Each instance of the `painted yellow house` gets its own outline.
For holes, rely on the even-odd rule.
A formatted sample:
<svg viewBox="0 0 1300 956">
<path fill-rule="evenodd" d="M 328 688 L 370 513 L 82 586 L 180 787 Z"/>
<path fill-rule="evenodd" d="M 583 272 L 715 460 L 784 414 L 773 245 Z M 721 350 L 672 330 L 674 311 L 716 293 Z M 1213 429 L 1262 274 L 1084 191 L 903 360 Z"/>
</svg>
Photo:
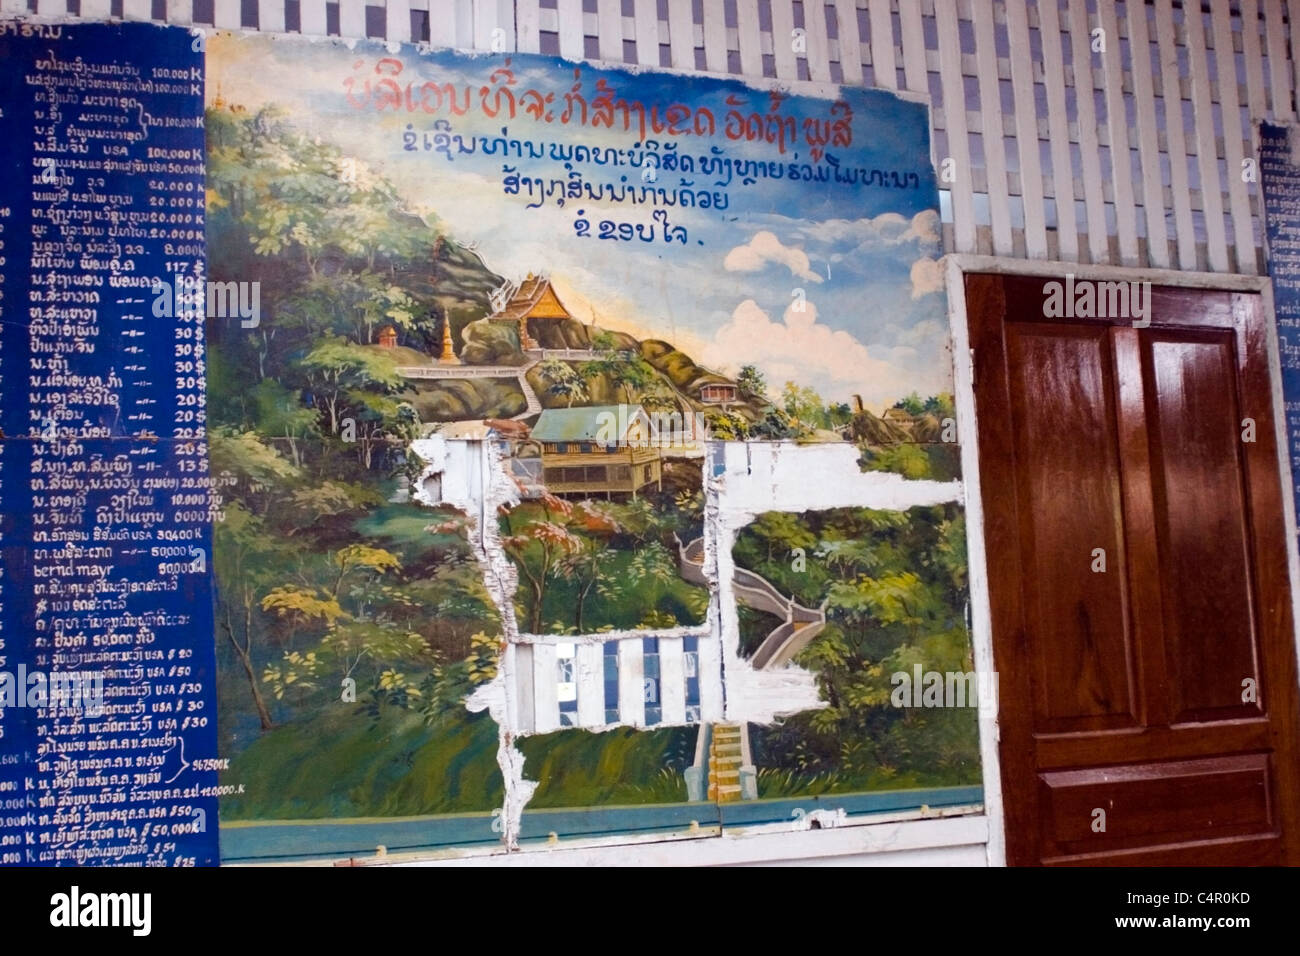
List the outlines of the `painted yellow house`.
<svg viewBox="0 0 1300 956">
<path fill-rule="evenodd" d="M 662 489 L 662 459 L 653 422 L 640 405 L 607 405 L 588 407 L 544 410 L 532 430 L 531 439 L 540 445 L 543 469 L 542 481 L 550 493 L 561 496 L 636 495 L 648 486 Z"/>
</svg>

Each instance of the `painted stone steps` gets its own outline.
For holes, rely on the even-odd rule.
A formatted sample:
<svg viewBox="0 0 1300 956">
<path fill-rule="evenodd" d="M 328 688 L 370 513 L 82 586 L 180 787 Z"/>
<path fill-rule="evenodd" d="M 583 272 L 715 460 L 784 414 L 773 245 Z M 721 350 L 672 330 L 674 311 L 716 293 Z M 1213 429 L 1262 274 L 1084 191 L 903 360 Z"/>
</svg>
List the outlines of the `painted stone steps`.
<svg viewBox="0 0 1300 956">
<path fill-rule="evenodd" d="M 708 798 L 718 802 L 741 801 L 740 768 L 743 762 L 741 729 L 738 724 L 721 724 L 714 725 L 709 757 Z"/>
</svg>

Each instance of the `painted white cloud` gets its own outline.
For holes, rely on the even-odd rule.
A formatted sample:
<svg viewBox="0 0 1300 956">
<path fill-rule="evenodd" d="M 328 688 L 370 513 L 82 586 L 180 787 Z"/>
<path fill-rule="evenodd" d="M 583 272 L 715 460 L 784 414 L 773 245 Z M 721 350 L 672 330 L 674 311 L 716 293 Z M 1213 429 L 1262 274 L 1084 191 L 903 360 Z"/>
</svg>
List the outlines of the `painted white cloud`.
<svg viewBox="0 0 1300 956">
<path fill-rule="evenodd" d="M 939 246 L 942 240 L 939 214 L 934 210 L 924 210 L 908 218 L 893 212 L 883 213 L 875 217 L 852 220 L 834 219 L 804 226 L 799 230 L 800 235 L 814 242 L 836 244 L 852 243 L 857 251 L 862 252 L 915 242 L 923 246 Z"/>
<path fill-rule="evenodd" d="M 896 346 L 911 348 L 922 352 L 933 351 L 946 345 L 949 333 L 947 323 L 937 319 L 923 319 L 907 326 L 891 323 L 885 327 L 885 332 Z M 876 347 L 872 344 L 873 352 Z"/>
<path fill-rule="evenodd" d="M 852 394 L 859 394 L 869 406 L 882 407 L 915 390 L 925 394 L 943 387 L 944 372 L 940 366 L 919 374 L 878 358 L 850 333 L 819 323 L 816 304 L 806 300 L 802 311 L 796 311 L 794 302 L 776 322 L 752 299 L 746 299 L 736 307 L 729 320 L 717 333 L 704 352 L 705 365 L 735 371 L 740 364 L 754 363 L 765 375 L 771 387 L 777 391 L 787 381 L 814 388 L 826 401 L 847 401 Z"/>
<path fill-rule="evenodd" d="M 942 367 L 946 369 L 949 361 L 949 336 L 947 323 L 932 319 L 926 319 L 906 328 L 891 324 L 884 329 L 880 338 L 869 341 L 866 346 L 872 356 L 899 368 L 927 382 L 934 378 L 936 369 Z M 939 384 L 937 388 L 948 389 L 948 384 Z"/>
<path fill-rule="evenodd" d="M 770 263 L 785 265 L 793 275 L 810 282 L 819 283 L 823 281 L 822 277 L 811 270 L 809 256 L 801 249 L 783 245 L 774 233 L 764 230 L 755 234 L 749 243 L 733 248 L 724 259 L 724 268 L 729 271 L 754 272 L 760 271 Z"/>
<path fill-rule="evenodd" d="M 912 298 L 917 299 L 928 294 L 943 291 L 944 287 L 943 269 L 939 261 L 927 257 L 916 260 L 911 266 L 910 275 L 912 290 Z"/>
</svg>

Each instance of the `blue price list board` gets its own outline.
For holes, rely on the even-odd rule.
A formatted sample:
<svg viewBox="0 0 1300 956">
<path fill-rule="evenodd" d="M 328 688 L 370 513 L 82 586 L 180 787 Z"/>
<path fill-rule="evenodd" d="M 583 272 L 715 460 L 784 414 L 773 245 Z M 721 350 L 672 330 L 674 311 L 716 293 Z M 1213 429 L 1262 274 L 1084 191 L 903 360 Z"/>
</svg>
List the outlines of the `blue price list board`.
<svg viewBox="0 0 1300 956">
<path fill-rule="evenodd" d="M 1291 463 L 1298 514 L 1300 510 L 1300 130 L 1263 123 L 1260 127 L 1260 175 L 1264 204 L 1269 270 L 1273 282 L 1275 310 Z"/>
<path fill-rule="evenodd" d="M 0 863 L 23 865 L 214 865 L 218 862 L 216 730 L 211 558 L 211 499 L 206 448 L 202 295 L 204 164 L 202 56 L 187 31 L 140 25 L 41 25 L 0 22 L 0 430 Z"/>
</svg>

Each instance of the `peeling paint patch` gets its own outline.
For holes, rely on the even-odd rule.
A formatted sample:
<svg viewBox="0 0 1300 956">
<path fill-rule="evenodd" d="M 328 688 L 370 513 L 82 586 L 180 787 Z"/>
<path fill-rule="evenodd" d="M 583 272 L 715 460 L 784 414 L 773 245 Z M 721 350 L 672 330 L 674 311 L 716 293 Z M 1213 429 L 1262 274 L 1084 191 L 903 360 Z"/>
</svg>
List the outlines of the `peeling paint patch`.
<svg viewBox="0 0 1300 956">
<path fill-rule="evenodd" d="M 798 773 L 793 767 L 762 765 L 764 760 L 780 763 L 794 724 L 830 707 L 829 721 L 839 719 L 842 704 L 825 699 L 817 674 L 792 662 L 826 628 L 838 635 L 841 624 L 827 616 L 828 599 L 784 589 L 735 559 L 753 529 L 778 514 L 797 532 L 800 520 L 816 523 L 830 516 L 881 514 L 881 538 L 916 519 L 931 528 L 960 517 L 961 483 L 918 480 L 861 470 L 853 445 L 710 442 L 706 461 L 701 536 L 680 544 L 673 573 L 708 588 L 708 607 L 703 624 L 660 628 L 612 628 L 590 633 L 536 633 L 520 630 L 516 601 L 520 569 L 505 548 L 496 515 L 519 506 L 518 495 L 493 441 L 449 441 L 436 437 L 411 446 L 426 464 L 413 494 L 425 505 L 453 504 L 471 516 L 471 542 L 501 617 L 505 649 L 499 674 L 466 702 L 471 710 L 487 709 L 500 724 L 498 761 L 507 784 L 501 824 L 507 847 L 552 835 L 596 835 L 592 821 L 549 816 L 556 800 L 598 809 L 607 806 L 711 805 L 728 784 L 709 772 L 719 761 L 719 734 L 735 734 L 740 784 L 748 798 L 760 795 L 758 772 L 786 773 L 785 795 L 832 783 L 833 772 Z M 621 811 L 615 830 L 697 830 L 714 811 Z M 778 625 L 756 646 L 742 647 L 740 607 L 757 608 Z M 965 635 L 964 602 L 949 624 Z M 562 830 L 535 833 L 542 819 Z M 883 764 L 874 785 L 897 769 Z M 964 566 L 964 548 L 953 557 Z M 541 805 L 528 809 L 540 792 Z M 751 736 L 762 752 L 754 756 Z"/>
<path fill-rule="evenodd" d="M 514 746 L 517 708 L 512 689 L 511 675 L 516 665 L 513 643 L 519 634 L 512 601 L 518 578 L 513 565 L 501 547 L 495 517 L 497 509 L 518 502 L 517 491 L 503 469 L 499 452 L 492 441 L 451 441 L 435 436 L 413 442 L 409 448 L 425 465 L 416 482 L 413 499 L 428 506 L 449 505 L 461 509 L 469 518 L 471 547 L 483 573 L 483 581 L 498 611 L 505 646 L 497 676 L 473 694 L 465 704 L 472 713 L 487 709 L 499 727 L 498 761 L 506 787 L 501 819 L 502 839 L 508 849 L 517 849 L 522 811 L 536 786 L 523 778 L 523 756 Z"/>
</svg>

